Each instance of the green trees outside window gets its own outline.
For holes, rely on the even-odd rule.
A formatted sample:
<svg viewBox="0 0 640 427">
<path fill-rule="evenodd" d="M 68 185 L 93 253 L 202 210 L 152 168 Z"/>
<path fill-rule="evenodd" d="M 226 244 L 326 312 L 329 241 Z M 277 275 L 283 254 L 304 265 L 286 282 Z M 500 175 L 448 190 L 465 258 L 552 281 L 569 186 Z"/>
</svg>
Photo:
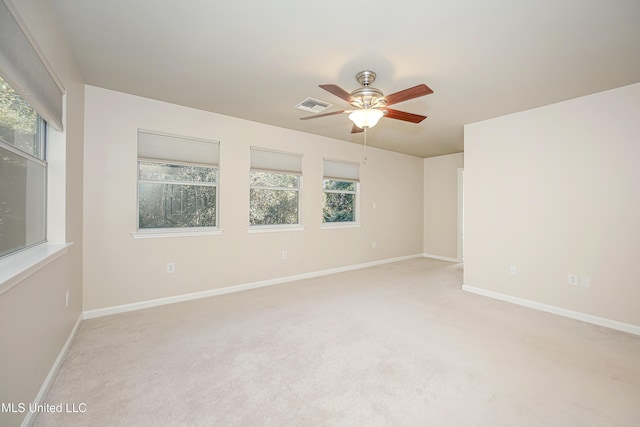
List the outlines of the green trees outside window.
<svg viewBox="0 0 640 427">
<path fill-rule="evenodd" d="M 250 177 L 250 225 L 290 225 L 299 223 L 299 176 L 294 174 L 270 172 L 259 172 L 253 171 Z"/>
<path fill-rule="evenodd" d="M 139 211 L 139 229 L 189 228 L 194 227 L 216 227 L 217 173 L 216 168 L 145 161 L 139 161 L 138 193 Z"/>
<path fill-rule="evenodd" d="M 323 182 L 324 195 L 323 216 L 323 222 L 327 223 L 344 222 L 356 222 L 356 204 L 357 184 L 356 182 L 325 179 Z"/>
</svg>

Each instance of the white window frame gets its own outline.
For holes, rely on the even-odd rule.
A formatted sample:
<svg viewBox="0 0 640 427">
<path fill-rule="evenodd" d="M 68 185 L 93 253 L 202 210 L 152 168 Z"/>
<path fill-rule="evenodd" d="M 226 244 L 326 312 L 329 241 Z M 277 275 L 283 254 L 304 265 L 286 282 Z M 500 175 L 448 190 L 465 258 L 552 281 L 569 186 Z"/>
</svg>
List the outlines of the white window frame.
<svg viewBox="0 0 640 427">
<path fill-rule="evenodd" d="M 139 129 L 138 134 L 138 140 L 136 216 L 136 232 L 132 232 L 132 237 L 136 239 L 218 235 L 222 233 L 220 226 L 219 192 L 219 141 L 189 137 Z M 141 183 L 160 183 L 190 186 L 196 185 L 216 187 L 215 208 L 216 215 L 215 226 L 205 227 L 146 228 L 140 228 L 139 220 L 140 216 L 140 197 L 139 192 Z M 207 182 L 168 180 L 155 180 L 141 179 L 139 170 L 141 162 L 181 166 L 193 166 L 211 169 L 215 175 L 215 182 Z M 195 161 L 204 159 L 205 162 Z"/>
<path fill-rule="evenodd" d="M 302 154 L 281 151 L 252 146 L 250 147 L 251 161 L 250 176 L 254 173 L 268 173 L 292 176 L 296 176 L 298 185 L 297 188 L 272 186 L 259 186 L 250 184 L 250 189 L 282 191 L 293 191 L 297 192 L 297 223 L 291 224 L 251 224 L 249 219 L 248 233 L 265 232 L 292 231 L 304 230 L 302 219 L 301 198 L 303 185 L 302 166 Z M 251 197 L 249 197 L 249 208 L 251 208 Z"/>
<path fill-rule="evenodd" d="M 0 259 L 0 295 L 17 285 L 52 261 L 66 254 L 72 243 L 66 243 L 64 193 L 65 178 L 64 171 L 65 160 L 64 156 L 65 138 L 63 122 L 63 112 L 65 104 L 65 89 L 39 48 L 34 37 L 29 32 L 15 7 L 9 2 L 0 2 L 0 73 L 5 81 L 32 106 L 47 124 L 43 135 L 46 140 L 45 156 L 41 161 L 46 161 L 46 199 L 43 207 L 45 218 L 44 231 L 45 239 L 39 243 L 9 254 Z"/>
<path fill-rule="evenodd" d="M 360 217 L 360 190 L 359 167 L 359 163 L 326 158 L 322 161 L 324 162 L 322 187 L 323 193 L 323 201 L 325 193 L 333 193 L 354 194 L 355 213 L 353 221 L 325 222 L 323 214 L 321 228 L 331 229 L 334 228 L 348 228 L 361 226 Z M 355 183 L 356 191 L 334 190 L 326 190 L 323 182 L 327 180 L 350 182 Z M 324 211 L 324 200 L 321 207 Z"/>
</svg>

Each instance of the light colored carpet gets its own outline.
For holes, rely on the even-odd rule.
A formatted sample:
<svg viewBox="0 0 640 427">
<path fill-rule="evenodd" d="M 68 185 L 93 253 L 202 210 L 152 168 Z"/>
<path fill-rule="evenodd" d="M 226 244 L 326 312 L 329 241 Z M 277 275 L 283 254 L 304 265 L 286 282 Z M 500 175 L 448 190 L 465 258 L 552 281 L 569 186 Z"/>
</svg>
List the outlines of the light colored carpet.
<svg viewBox="0 0 640 427">
<path fill-rule="evenodd" d="M 45 400 L 49 403 L 86 404 L 86 413 L 39 413 L 35 423 L 40 426 L 168 426 L 173 425 L 244 426 L 640 426 L 640 337 L 462 292 L 462 265 L 427 259 L 416 259 L 323 277 L 112 316 L 84 321 Z"/>
</svg>

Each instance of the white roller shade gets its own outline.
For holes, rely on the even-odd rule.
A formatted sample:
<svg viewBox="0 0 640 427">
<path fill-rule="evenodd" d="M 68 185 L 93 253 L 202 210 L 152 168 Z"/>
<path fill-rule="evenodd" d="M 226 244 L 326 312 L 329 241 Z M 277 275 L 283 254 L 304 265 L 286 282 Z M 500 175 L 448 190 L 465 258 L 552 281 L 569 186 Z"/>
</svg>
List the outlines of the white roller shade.
<svg viewBox="0 0 640 427">
<path fill-rule="evenodd" d="M 251 147 L 251 167 L 252 171 L 261 171 L 284 172 L 295 174 L 302 174 L 302 154 L 290 153 L 263 149 L 255 147 Z"/>
<path fill-rule="evenodd" d="M 327 179 L 354 181 L 359 181 L 359 164 L 350 162 L 336 160 L 324 159 L 324 178 Z"/>
<path fill-rule="evenodd" d="M 46 120 L 48 124 L 59 131 L 63 131 L 63 92 L 49 72 L 35 49 L 19 25 L 19 20 L 15 18 L 4 1 L 0 1 L 0 74 L 7 83 L 36 110 L 36 112 Z"/>
<path fill-rule="evenodd" d="M 180 162 L 206 164 L 215 166 L 219 165 L 219 142 L 171 135 L 152 133 L 153 132 L 138 130 L 138 157 L 147 159 L 162 160 Z"/>
</svg>

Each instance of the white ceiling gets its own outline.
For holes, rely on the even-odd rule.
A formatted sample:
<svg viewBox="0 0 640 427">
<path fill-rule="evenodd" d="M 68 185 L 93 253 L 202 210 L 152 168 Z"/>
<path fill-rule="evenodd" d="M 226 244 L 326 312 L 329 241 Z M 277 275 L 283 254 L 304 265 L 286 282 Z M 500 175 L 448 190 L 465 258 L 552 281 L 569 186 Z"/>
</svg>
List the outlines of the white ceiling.
<svg viewBox="0 0 640 427">
<path fill-rule="evenodd" d="M 351 123 L 344 114 L 302 122 L 299 118 L 310 115 L 293 107 L 308 96 L 335 104 L 330 111 L 347 108 L 349 104 L 319 88 L 318 84 L 335 83 L 349 92 L 359 86 L 354 77 L 358 71 L 371 70 L 379 75 L 373 85 L 388 94 L 425 82 L 435 93 L 392 106 L 396 109 L 429 116 L 419 125 L 386 118 L 368 132 L 368 145 L 424 157 L 463 152 L 463 125 L 630 84 L 640 82 L 640 0 L 396 0 L 392 2 L 352 0 L 276 0 L 267 1 L 179 0 L 49 0 L 88 84 L 255 121 L 362 144 L 363 133 L 351 135 Z"/>
</svg>

